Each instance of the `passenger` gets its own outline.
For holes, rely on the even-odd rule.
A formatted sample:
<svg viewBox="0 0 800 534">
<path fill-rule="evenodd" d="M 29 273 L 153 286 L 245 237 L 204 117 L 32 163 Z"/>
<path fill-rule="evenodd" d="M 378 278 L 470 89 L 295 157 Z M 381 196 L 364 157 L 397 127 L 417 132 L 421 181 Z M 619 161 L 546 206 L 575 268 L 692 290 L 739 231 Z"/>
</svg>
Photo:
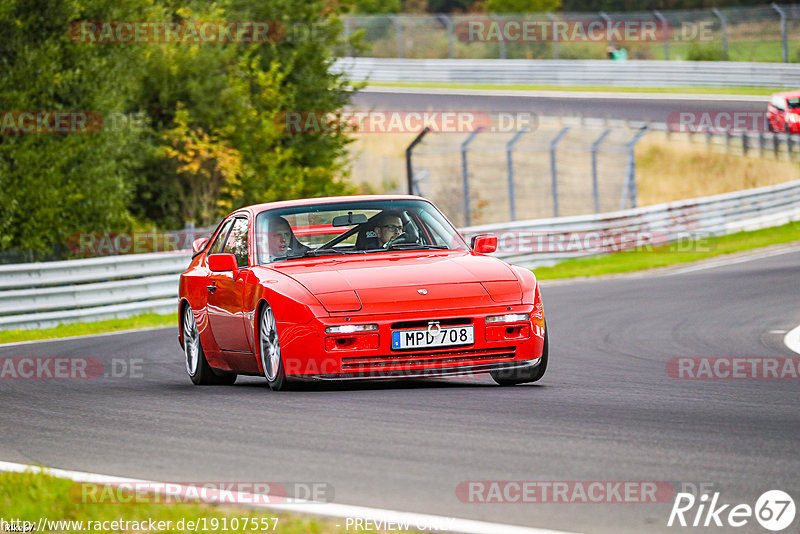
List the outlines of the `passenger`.
<svg viewBox="0 0 800 534">
<path fill-rule="evenodd" d="M 295 237 L 287 220 L 279 216 L 272 216 L 268 222 L 268 249 L 271 258 L 302 254 L 309 248 L 302 244 Z"/>
</svg>

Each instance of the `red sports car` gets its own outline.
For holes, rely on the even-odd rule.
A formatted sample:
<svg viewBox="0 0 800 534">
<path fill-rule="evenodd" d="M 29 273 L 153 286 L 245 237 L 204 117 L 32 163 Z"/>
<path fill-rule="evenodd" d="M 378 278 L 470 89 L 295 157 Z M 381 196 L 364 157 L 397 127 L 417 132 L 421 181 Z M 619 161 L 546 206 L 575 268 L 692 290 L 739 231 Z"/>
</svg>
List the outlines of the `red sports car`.
<svg viewBox="0 0 800 534">
<path fill-rule="evenodd" d="M 767 112 L 767 119 L 768 127 L 771 132 L 783 132 L 791 134 L 800 133 L 800 91 L 790 91 L 792 92 L 777 93 L 773 94 L 768 105 Z"/>
<path fill-rule="evenodd" d="M 428 201 L 416 196 L 395 195 L 318 198 L 261 204 L 239 209 L 224 219 L 210 238 L 195 241 L 193 259 L 179 281 L 179 341 L 184 350 L 187 371 L 194 384 L 233 384 L 238 374 L 265 376 L 272 390 L 282 390 L 296 380 L 391 379 L 489 373 L 501 386 L 540 380 L 546 370 L 548 355 L 547 333 L 538 284 L 532 272 L 487 255 L 496 249 L 497 237 L 488 235 L 475 236 L 469 246 L 444 215 Z"/>
</svg>

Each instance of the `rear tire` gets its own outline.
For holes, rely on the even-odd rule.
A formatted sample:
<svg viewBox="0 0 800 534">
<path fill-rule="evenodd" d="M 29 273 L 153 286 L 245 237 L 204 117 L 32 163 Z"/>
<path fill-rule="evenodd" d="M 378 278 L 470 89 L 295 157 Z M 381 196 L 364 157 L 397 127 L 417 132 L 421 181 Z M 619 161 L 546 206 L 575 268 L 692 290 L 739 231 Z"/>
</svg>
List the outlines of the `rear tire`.
<svg viewBox="0 0 800 534">
<path fill-rule="evenodd" d="M 525 383 L 535 382 L 541 379 L 545 373 L 547 367 L 549 352 L 548 332 L 545 324 L 545 334 L 540 362 L 536 367 L 491 371 L 490 374 L 494 381 L 501 386 L 507 386 Z"/>
<path fill-rule="evenodd" d="M 199 333 L 191 306 L 186 306 L 183 313 L 183 341 L 187 372 L 194 385 L 230 385 L 234 383 L 237 377 L 236 373 L 213 369 L 207 362 L 199 337 Z"/>
<path fill-rule="evenodd" d="M 258 340 L 260 357 L 265 378 L 267 379 L 269 386 L 273 391 L 277 391 L 289 389 L 289 382 L 286 377 L 283 363 L 277 329 L 277 323 L 273 311 L 269 305 L 265 304 L 261 311 L 259 321 L 259 331 Z"/>
</svg>

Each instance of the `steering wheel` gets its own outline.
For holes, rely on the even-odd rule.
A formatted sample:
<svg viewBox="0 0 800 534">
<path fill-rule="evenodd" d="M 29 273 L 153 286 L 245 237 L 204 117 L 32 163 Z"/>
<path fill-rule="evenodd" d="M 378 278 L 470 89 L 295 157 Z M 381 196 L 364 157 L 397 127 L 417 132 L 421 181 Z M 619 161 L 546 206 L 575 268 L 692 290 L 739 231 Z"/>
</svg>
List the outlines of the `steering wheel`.
<svg viewBox="0 0 800 534">
<path fill-rule="evenodd" d="M 384 244 L 382 248 L 389 248 L 391 245 L 401 243 L 416 243 L 419 241 L 414 238 L 407 233 L 404 232 L 399 235 L 393 239 Z"/>
</svg>

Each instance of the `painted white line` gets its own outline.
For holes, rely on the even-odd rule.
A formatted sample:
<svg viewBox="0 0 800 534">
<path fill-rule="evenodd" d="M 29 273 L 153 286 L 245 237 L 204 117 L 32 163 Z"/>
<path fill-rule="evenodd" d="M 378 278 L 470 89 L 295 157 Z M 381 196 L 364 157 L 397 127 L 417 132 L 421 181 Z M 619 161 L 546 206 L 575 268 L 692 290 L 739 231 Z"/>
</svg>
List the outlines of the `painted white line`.
<svg viewBox="0 0 800 534">
<path fill-rule="evenodd" d="M 437 94 L 459 96 L 490 96 L 583 99 L 592 98 L 649 100 L 663 101 L 668 100 L 725 101 L 734 102 L 756 102 L 766 104 L 769 100 L 769 96 L 763 95 L 735 95 L 713 94 L 669 93 L 646 93 L 624 92 L 594 91 L 589 90 L 581 91 L 554 91 L 532 90 L 494 89 L 437 88 L 381 86 L 370 86 L 360 90 L 360 92 L 373 93 L 416 94 L 425 94 L 432 95 Z"/>
<path fill-rule="evenodd" d="M 789 253 L 794 253 L 800 251 L 799 247 L 793 247 L 785 249 L 775 250 L 768 252 L 723 260 L 717 261 L 710 261 L 684 268 L 677 269 L 666 273 L 661 273 L 662 276 L 670 276 L 683 274 L 702 270 L 722 267 L 781 255 Z"/>
<path fill-rule="evenodd" d="M 788 348 L 796 353 L 800 354 L 800 325 L 799 325 L 785 334 L 784 343 Z"/>
<path fill-rule="evenodd" d="M 776 330 L 771 330 L 767 333 L 772 334 L 786 334 L 787 332 L 786 330 L 780 329 L 774 329 Z"/>
<path fill-rule="evenodd" d="M 472 534 L 571 534 L 565 531 L 543 529 L 425 514 L 402 512 L 386 509 L 373 508 L 296 499 L 289 504 L 263 504 L 264 496 L 238 492 L 236 501 L 247 503 L 246 507 L 255 507 L 311 515 L 341 518 L 361 518 L 375 521 L 394 522 L 411 525 L 423 530 L 434 530 Z M 118 484 L 141 484 L 145 485 L 164 484 L 160 482 L 51 468 L 46 468 L 30 465 L 0 461 L 0 471 L 19 472 L 31 471 L 36 473 L 41 472 L 57 477 L 69 479 L 78 482 L 113 485 Z M 170 483 L 171 487 L 179 487 L 183 495 L 189 495 L 195 489 Z"/>
<path fill-rule="evenodd" d="M 137 329 L 130 329 L 111 332 L 73 336 L 35 340 L 22 341 L 6 343 L 0 343 L 0 349 L 6 347 L 33 344 L 81 339 L 111 336 L 139 332 L 145 332 L 170 328 L 177 328 L 177 323 L 173 326 L 152 327 Z"/>
</svg>

